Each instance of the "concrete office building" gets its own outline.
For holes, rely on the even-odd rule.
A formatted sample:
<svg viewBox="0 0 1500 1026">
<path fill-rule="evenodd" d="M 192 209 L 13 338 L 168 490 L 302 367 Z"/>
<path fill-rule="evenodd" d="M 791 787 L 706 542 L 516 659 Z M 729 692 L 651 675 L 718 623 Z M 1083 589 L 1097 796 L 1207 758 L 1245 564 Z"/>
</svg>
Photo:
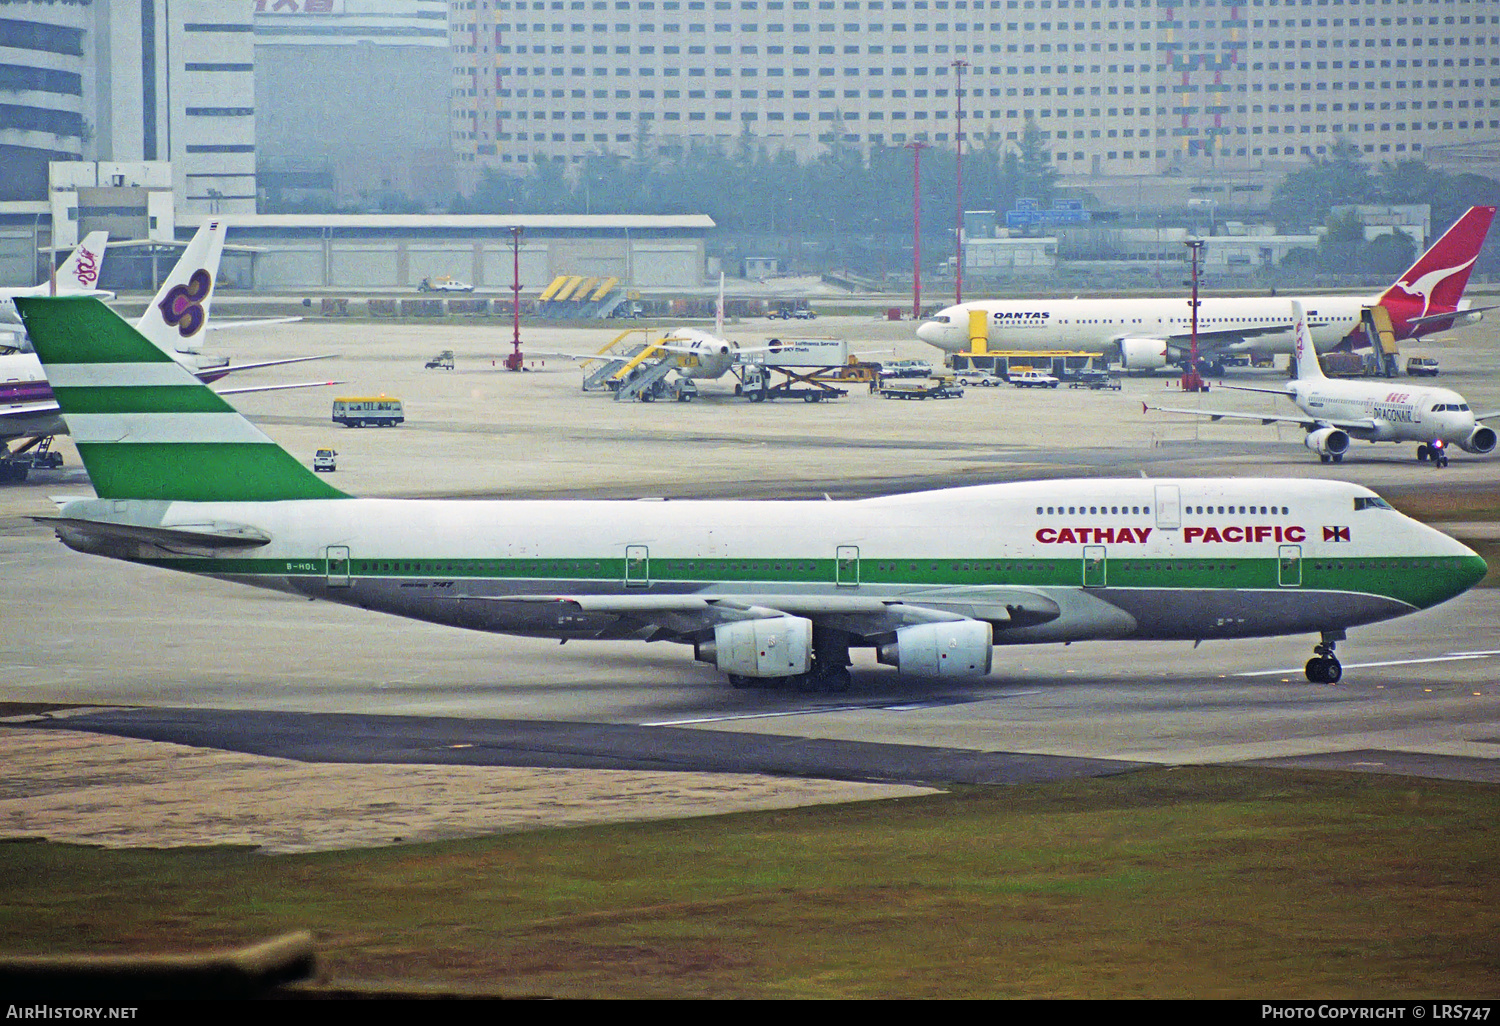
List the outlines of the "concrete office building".
<svg viewBox="0 0 1500 1026">
<path fill-rule="evenodd" d="M 446 201 L 453 193 L 452 154 L 448 134 L 448 81 L 450 72 L 447 0 L 256 0 L 254 17 L 257 144 L 264 174 L 259 184 L 272 203 L 320 192 L 339 204 L 377 201 L 382 194 L 397 193 L 419 200 Z"/>
<path fill-rule="evenodd" d="M 798 0 L 452 0 L 449 11 L 454 67 L 452 135 L 461 164 L 519 171 L 538 158 L 576 160 L 600 150 L 624 154 L 643 141 L 664 156 L 707 141 L 728 145 L 745 130 L 768 146 L 814 155 L 835 138 L 864 147 L 915 142 L 954 145 L 960 98 L 969 145 L 1015 146 L 1030 119 L 1037 125 L 1059 171 L 1071 177 L 1273 171 L 1300 164 L 1346 139 L 1373 160 L 1419 157 L 1428 149 L 1500 139 L 1500 3 L 1495 0 Z"/>
<path fill-rule="evenodd" d="M 0 200 L 38 200 L 46 195 L 48 161 L 81 160 L 130 163 L 168 161 L 173 165 L 178 208 L 223 213 L 254 211 L 255 195 L 252 0 L 122 0 L 64 3 L 18 0 L 0 5 L 0 141 L 6 174 L 0 176 Z"/>
</svg>

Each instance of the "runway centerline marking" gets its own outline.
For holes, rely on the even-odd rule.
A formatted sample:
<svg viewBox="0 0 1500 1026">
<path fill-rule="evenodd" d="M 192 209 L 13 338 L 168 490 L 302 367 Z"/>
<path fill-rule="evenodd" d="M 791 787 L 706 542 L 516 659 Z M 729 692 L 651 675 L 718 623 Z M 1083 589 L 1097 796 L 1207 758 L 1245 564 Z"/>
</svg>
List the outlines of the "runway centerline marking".
<svg viewBox="0 0 1500 1026">
<path fill-rule="evenodd" d="M 1470 661 L 1488 658 L 1495 655 L 1500 655 L 1500 650 L 1478 651 L 1451 653 L 1443 656 L 1344 664 L 1345 669 L 1407 665 L 1456 661 Z M 1288 668 L 1236 673 L 1235 677 L 1256 677 L 1301 672 L 1303 667 Z"/>
</svg>

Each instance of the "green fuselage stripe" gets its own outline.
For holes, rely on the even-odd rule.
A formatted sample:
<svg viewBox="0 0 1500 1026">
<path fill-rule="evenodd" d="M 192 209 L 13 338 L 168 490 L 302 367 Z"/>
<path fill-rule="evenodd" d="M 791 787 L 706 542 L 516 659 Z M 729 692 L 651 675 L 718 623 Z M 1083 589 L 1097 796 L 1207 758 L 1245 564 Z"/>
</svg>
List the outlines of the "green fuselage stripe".
<svg viewBox="0 0 1500 1026">
<path fill-rule="evenodd" d="M 1279 576 L 1284 568 L 1276 558 L 1150 559 L 1110 559 L 1105 566 L 1105 588 L 1194 590 L 1273 589 L 1343 591 L 1378 595 L 1424 608 L 1443 600 L 1484 574 L 1478 557 L 1303 558 L 1300 567 L 1300 585 L 1283 585 Z M 354 559 L 349 561 L 348 574 L 354 579 L 465 580 L 501 579 L 556 582 L 559 593 L 584 582 L 622 583 L 628 570 L 625 559 Z M 1029 586 L 1080 587 L 1084 584 L 1082 558 L 1005 560 L 861 560 L 859 584 L 866 586 Z M 673 559 L 652 557 L 649 568 L 651 584 L 688 584 L 835 585 L 838 561 L 823 559 Z M 323 577 L 330 571 L 324 558 L 301 560 L 183 558 L 141 560 L 154 565 L 193 573 L 230 576 Z M 641 567 L 629 567 L 633 584 Z"/>
</svg>

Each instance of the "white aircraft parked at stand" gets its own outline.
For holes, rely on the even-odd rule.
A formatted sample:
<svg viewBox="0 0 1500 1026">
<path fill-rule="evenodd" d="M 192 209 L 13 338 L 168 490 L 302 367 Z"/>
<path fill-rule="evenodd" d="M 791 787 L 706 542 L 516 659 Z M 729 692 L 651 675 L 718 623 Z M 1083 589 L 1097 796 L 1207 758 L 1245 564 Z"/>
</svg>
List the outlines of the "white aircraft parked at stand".
<svg viewBox="0 0 1500 1026">
<path fill-rule="evenodd" d="M 677 377 L 687 381 L 716 380 L 731 372 L 740 377 L 747 394 L 754 398 L 754 387 L 764 388 L 764 375 L 746 369 L 755 362 L 756 355 L 784 352 L 794 349 L 806 341 L 797 339 L 774 339 L 763 346 L 745 346 L 724 337 L 725 309 L 724 277 L 721 273 L 714 330 L 710 332 L 690 327 L 674 327 L 654 342 L 649 341 L 617 371 L 627 382 L 633 373 L 641 373 L 660 362 L 659 358 L 669 360 Z M 583 356 L 565 353 L 537 353 L 533 355 L 573 360 L 582 363 L 625 359 L 607 352 Z M 694 386 L 676 391 L 679 399 L 687 399 L 697 394 Z M 642 392 L 642 398 L 650 398 L 651 392 Z"/>
<path fill-rule="evenodd" d="M 1330 379 L 1323 375 L 1300 302 L 1290 302 L 1294 326 L 1297 377 L 1282 390 L 1227 385 L 1222 387 L 1287 396 L 1304 412 L 1299 416 L 1152 406 L 1143 402 L 1143 410 L 1206 416 L 1214 420 L 1227 419 L 1257 420 L 1262 424 L 1294 423 L 1306 429 L 1304 444 L 1326 462 L 1341 462 L 1354 438 L 1374 442 L 1418 442 L 1418 461 L 1432 459 L 1437 467 L 1446 466 L 1448 447 L 1454 445 L 1483 456 L 1495 451 L 1497 432 L 1479 421 L 1500 416 L 1500 411 L 1475 414 L 1461 395 L 1451 389 Z"/>
<path fill-rule="evenodd" d="M 985 300 L 948 307 L 918 328 L 917 337 L 950 354 L 970 350 L 971 312 L 984 313 L 989 350 L 1068 350 L 1105 352 L 1128 369 L 1154 369 L 1187 362 L 1193 333 L 1190 297 L 1138 298 L 1056 298 L 1025 300 Z M 1388 312 L 1397 341 L 1418 337 L 1475 322 L 1483 315 L 1461 298 L 1497 208 L 1472 207 L 1409 268 L 1381 294 L 1301 297 L 1315 346 L 1323 352 L 1352 337 L 1363 348 L 1362 310 L 1379 305 Z M 1200 297 L 1197 338 L 1200 361 L 1214 366 L 1217 375 L 1224 356 L 1291 353 L 1294 341 L 1286 297 Z"/>
<path fill-rule="evenodd" d="M 207 327 L 224 239 L 223 223 L 209 220 L 200 228 L 137 323 L 137 330 L 153 344 L 205 382 L 213 382 L 232 372 L 324 358 L 319 355 L 232 365 L 225 359 L 201 357 L 201 334 Z M 25 451 L 46 436 L 67 433 L 52 388 L 35 353 L 0 354 L 0 459 Z M 223 394 L 331 384 L 325 381 L 224 390 Z M 22 437 L 31 441 L 13 454 L 3 443 Z"/>
<path fill-rule="evenodd" d="M 1452 539 L 1399 513 L 1368 489 L 1344 482 L 1261 479 L 1100 479 L 987 485 L 851 501 L 676 501 L 645 508 L 636 501 L 363 499 L 346 496 L 304 466 L 102 304 L 92 299 L 28 298 L 19 307 L 94 484 L 97 498 L 61 500 L 58 517 L 42 518 L 70 548 L 462 628 L 547 638 L 669 641 L 691 646 L 695 659 L 714 664 L 736 687 L 775 682 L 836 691 L 850 686 L 850 649 L 867 648 L 905 675 L 968 680 L 989 674 L 995 645 L 1104 639 L 1212 639 L 1320 632 L 1308 679 L 1334 683 L 1343 673 L 1333 648 L 1347 630 L 1446 602 L 1475 584 L 1488 572 L 1484 559 Z"/>
<path fill-rule="evenodd" d="M 96 231 L 88 234 L 63 264 L 58 267 L 55 274 L 56 295 L 91 295 L 113 300 L 115 293 L 96 289 L 107 244 L 108 231 Z M 19 325 L 20 320 L 12 300 L 18 296 L 50 295 L 53 291 L 53 280 L 35 286 L 0 288 L 0 323 Z"/>
</svg>

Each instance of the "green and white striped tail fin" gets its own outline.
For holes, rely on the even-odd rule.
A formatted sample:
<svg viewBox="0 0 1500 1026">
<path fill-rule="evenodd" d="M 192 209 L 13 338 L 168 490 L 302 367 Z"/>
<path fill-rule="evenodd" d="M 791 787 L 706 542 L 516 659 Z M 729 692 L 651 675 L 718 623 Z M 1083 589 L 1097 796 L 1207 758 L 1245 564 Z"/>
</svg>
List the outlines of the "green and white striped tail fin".
<svg viewBox="0 0 1500 1026">
<path fill-rule="evenodd" d="M 225 401 L 95 297 L 18 297 L 17 308 L 94 486 L 100 498 L 193 501 L 264 501 L 347 497 L 284 451 Z"/>
</svg>

